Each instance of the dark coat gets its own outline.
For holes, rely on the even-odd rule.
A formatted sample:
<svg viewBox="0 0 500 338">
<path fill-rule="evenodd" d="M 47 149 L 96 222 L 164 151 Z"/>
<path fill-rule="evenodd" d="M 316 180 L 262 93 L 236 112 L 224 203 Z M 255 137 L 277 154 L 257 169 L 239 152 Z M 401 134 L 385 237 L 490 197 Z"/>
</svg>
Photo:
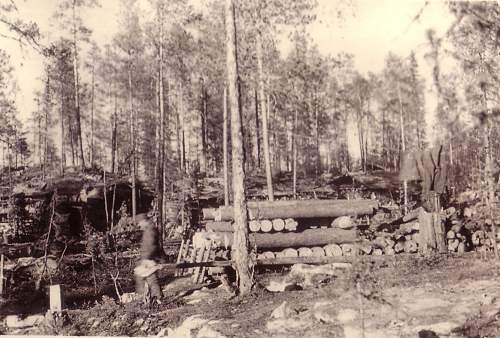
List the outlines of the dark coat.
<svg viewBox="0 0 500 338">
<path fill-rule="evenodd" d="M 163 257 L 161 254 L 159 239 L 159 234 L 157 228 L 152 224 L 148 224 L 143 230 L 141 245 L 140 251 L 141 255 L 141 259 L 147 259 L 152 260 L 161 261 Z"/>
</svg>

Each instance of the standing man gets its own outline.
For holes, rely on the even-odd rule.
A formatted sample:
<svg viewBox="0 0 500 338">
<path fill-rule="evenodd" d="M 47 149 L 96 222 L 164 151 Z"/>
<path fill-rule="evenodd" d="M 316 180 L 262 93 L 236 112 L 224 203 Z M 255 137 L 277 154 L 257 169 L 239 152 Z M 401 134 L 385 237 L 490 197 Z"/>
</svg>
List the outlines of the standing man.
<svg viewBox="0 0 500 338">
<path fill-rule="evenodd" d="M 151 297 L 159 303 L 163 295 L 161 288 L 159 284 L 157 271 L 161 269 L 159 264 L 163 263 L 163 255 L 161 254 L 158 231 L 151 220 L 147 216 L 146 214 L 140 214 L 136 216 L 137 223 L 142 232 L 142 238 L 140 251 L 141 257 L 138 265 L 134 270 L 136 282 L 136 292 L 145 296 L 145 285 L 147 284 Z"/>
</svg>

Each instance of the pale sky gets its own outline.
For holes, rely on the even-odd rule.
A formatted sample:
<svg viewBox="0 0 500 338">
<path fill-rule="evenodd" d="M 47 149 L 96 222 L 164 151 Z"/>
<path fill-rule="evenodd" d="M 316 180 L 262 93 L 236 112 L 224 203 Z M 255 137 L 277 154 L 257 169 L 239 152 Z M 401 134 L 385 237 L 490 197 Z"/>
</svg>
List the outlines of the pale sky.
<svg viewBox="0 0 500 338">
<path fill-rule="evenodd" d="M 428 2 L 419 20 L 412 23 L 413 18 L 423 9 L 425 1 L 421 0 L 350 0 L 355 5 L 345 13 L 342 20 L 337 19 L 337 9 L 341 2 L 332 0 L 318 0 L 317 19 L 309 28 L 309 32 L 323 54 L 335 54 L 342 51 L 354 54 L 356 67 L 363 73 L 380 71 L 383 67 L 386 54 L 391 51 L 401 56 L 408 56 L 413 49 L 417 53 L 421 75 L 427 80 L 426 84 L 428 91 L 427 104 L 428 122 L 432 122 L 435 103 L 431 89 L 430 68 L 422 56 L 428 49 L 425 33 L 430 27 L 437 31 L 437 36 L 442 36 L 453 21 L 452 15 L 448 12 L 444 0 L 432 0 Z M 42 58 L 28 47 L 20 48 L 17 42 L 0 38 L 0 47 L 11 53 L 13 65 L 16 70 L 19 91 L 17 99 L 18 108 L 21 113 L 20 119 L 24 122 L 35 108 L 33 92 L 41 87 Z M 101 45 L 109 41 L 118 28 L 117 22 L 120 10 L 120 0 L 101 0 L 101 7 L 90 10 L 85 14 L 85 22 L 93 31 L 93 38 Z M 18 0 L 19 15 L 25 18 L 30 18 L 39 24 L 42 32 L 57 31 L 51 28 L 52 16 L 57 0 Z M 287 41 L 282 38 L 281 48 L 286 51 Z M 0 33 L 6 33 L 0 26 Z M 195 3 L 201 0 L 191 0 Z"/>
</svg>

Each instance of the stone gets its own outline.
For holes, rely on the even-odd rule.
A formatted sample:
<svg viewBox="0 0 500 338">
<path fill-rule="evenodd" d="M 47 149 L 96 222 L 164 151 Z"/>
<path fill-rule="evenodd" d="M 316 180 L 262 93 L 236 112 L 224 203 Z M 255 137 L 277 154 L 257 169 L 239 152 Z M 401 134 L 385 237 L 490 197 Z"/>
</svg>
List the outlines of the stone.
<svg viewBox="0 0 500 338">
<path fill-rule="evenodd" d="M 344 324 L 351 322 L 353 322 L 358 316 L 358 311 L 351 309 L 343 309 L 338 312 L 337 319 L 340 322 Z"/>
<path fill-rule="evenodd" d="M 37 326 L 43 323 L 45 319 L 46 318 L 42 315 L 32 315 L 27 317 L 23 319 L 16 315 L 9 315 L 5 317 L 5 325 L 9 328 L 25 328 L 30 327 Z"/>
<path fill-rule="evenodd" d="M 316 302 L 313 307 L 313 317 L 318 321 L 324 323 L 332 323 L 336 322 L 337 316 L 337 309 L 332 302 L 326 301 L 319 301 L 321 302 Z"/>
<path fill-rule="evenodd" d="M 223 335 L 219 332 L 207 325 L 205 325 L 199 330 L 197 336 L 196 334 L 196 338 L 224 338 L 227 337 Z"/>
<path fill-rule="evenodd" d="M 271 332 L 282 333 L 289 331 L 293 331 L 303 329 L 308 327 L 311 323 L 308 321 L 302 320 L 298 318 L 285 318 L 283 319 L 276 319 L 269 321 L 266 325 L 266 329 Z"/>
<path fill-rule="evenodd" d="M 166 328 L 162 328 L 158 333 L 156 336 L 157 337 L 165 337 L 165 333 L 166 334 L 168 329 Z"/>
<path fill-rule="evenodd" d="M 271 316 L 271 318 L 275 319 L 279 319 L 288 317 L 290 315 L 290 311 L 287 307 L 287 303 L 285 300 L 282 304 L 272 311 Z"/>
<path fill-rule="evenodd" d="M 440 323 L 436 323 L 427 325 L 421 325 L 411 328 L 404 330 L 405 333 L 417 333 L 421 331 L 425 331 L 426 330 L 435 332 L 438 336 L 449 336 L 452 330 L 455 328 L 459 327 L 459 324 L 454 322 L 438 322 Z"/>
<path fill-rule="evenodd" d="M 138 299 L 139 297 L 140 296 L 135 293 L 125 293 L 121 295 L 121 302 L 124 304 L 130 303 Z"/>
<path fill-rule="evenodd" d="M 208 320 L 202 318 L 198 315 L 194 315 L 185 319 L 181 325 L 175 329 L 168 328 L 168 337 L 173 337 L 192 338 L 191 331 L 200 328 L 208 322 Z"/>
<path fill-rule="evenodd" d="M 287 290 L 291 290 L 291 288 L 297 283 L 284 279 L 280 281 L 271 280 L 268 286 L 265 286 L 266 290 L 270 291 L 271 292 L 282 292 Z"/>
</svg>

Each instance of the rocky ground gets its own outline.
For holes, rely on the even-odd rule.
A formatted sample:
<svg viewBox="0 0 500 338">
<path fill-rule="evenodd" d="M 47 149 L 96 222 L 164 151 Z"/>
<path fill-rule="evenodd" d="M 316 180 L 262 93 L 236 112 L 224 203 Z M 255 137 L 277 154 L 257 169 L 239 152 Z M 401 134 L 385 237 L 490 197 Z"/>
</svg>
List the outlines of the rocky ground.
<svg viewBox="0 0 500 338">
<path fill-rule="evenodd" d="M 338 269 L 332 274 L 316 275 L 306 281 L 300 277 L 291 277 L 288 271 L 260 271 L 257 275 L 257 285 L 249 296 L 235 297 L 223 287 L 215 284 L 194 288 L 189 278 L 178 278 L 166 284 L 164 288 L 167 298 L 161 305 L 147 306 L 136 299 L 122 305 L 106 295 L 99 300 L 72 306 L 60 315 L 41 314 L 24 319 L 9 317 L 3 320 L 2 333 L 21 334 L 49 334 L 114 336 L 119 335 L 144 336 L 148 335 L 180 337 L 363 337 L 367 338 L 418 337 L 500 337 L 500 264 L 490 259 L 472 253 L 460 256 L 436 256 L 425 258 L 416 256 L 410 260 L 393 259 L 383 263 L 354 263 L 349 269 Z M 268 292 L 269 285 L 281 284 L 285 279 L 292 286 L 281 292 Z"/>
</svg>

